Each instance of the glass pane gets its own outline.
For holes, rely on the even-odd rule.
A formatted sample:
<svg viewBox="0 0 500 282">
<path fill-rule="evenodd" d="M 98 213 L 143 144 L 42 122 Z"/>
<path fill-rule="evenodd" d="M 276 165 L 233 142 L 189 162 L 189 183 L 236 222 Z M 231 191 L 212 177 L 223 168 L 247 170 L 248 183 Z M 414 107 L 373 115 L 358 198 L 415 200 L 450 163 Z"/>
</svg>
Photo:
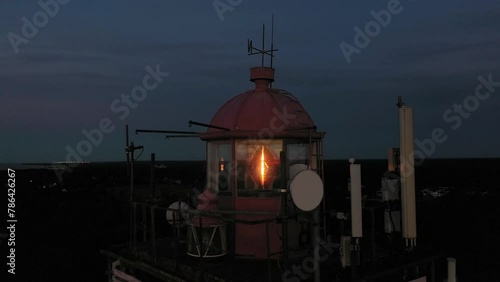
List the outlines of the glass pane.
<svg viewBox="0 0 500 282">
<path fill-rule="evenodd" d="M 217 152 L 218 168 L 218 189 L 222 192 L 226 191 L 230 191 L 230 167 L 232 167 L 231 162 L 232 158 L 231 157 L 231 144 L 219 144 Z"/>
<path fill-rule="evenodd" d="M 232 169 L 231 144 L 229 143 L 221 143 L 211 142 L 208 146 L 207 163 L 208 161 L 207 170 L 207 186 L 213 189 L 218 192 L 230 193 L 231 189 L 231 167 Z"/>
<path fill-rule="evenodd" d="M 300 171 L 308 169 L 310 155 L 309 157 L 309 143 L 303 142 L 295 143 L 287 144 L 287 161 L 289 166 L 288 171 L 288 179 L 287 183 L 289 183 Z"/>
<path fill-rule="evenodd" d="M 272 189 L 280 189 L 280 160 L 279 156 L 283 146 L 281 140 L 264 141 L 256 140 L 247 140 L 237 142 L 236 149 L 237 177 L 237 182 L 238 196 L 247 197 L 271 196 L 280 195 Z"/>
</svg>

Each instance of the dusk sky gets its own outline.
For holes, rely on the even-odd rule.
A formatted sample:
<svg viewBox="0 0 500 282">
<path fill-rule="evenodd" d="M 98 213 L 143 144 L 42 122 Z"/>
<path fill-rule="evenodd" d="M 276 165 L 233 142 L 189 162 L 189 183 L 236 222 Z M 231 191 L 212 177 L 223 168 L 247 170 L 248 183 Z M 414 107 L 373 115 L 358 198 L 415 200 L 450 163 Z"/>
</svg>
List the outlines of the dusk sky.
<svg viewBox="0 0 500 282">
<path fill-rule="evenodd" d="M 82 132 L 95 132 L 103 122 L 108 133 L 102 133 L 102 141 L 92 145 L 88 156 L 81 156 L 84 161 L 125 161 L 125 124 L 129 124 L 132 133 L 137 129 L 182 130 L 205 131 L 204 127 L 188 127 L 188 120 L 208 123 L 219 108 L 231 97 L 255 87 L 249 80 L 249 68 L 260 65 L 260 56 L 247 56 L 247 38 L 260 48 L 263 22 L 267 29 L 266 48 L 270 40 L 271 17 L 274 13 L 274 47 L 279 48 L 274 63 L 276 80 L 272 86 L 290 91 L 300 100 L 320 130 L 325 132 L 325 159 L 361 158 L 386 158 L 388 147 L 398 147 L 397 95 L 401 95 L 406 105 L 413 107 L 415 138 L 419 141 L 432 137 L 436 128 L 440 128 L 442 143 L 433 142 L 436 148 L 423 154 L 430 158 L 467 157 L 500 157 L 500 2 L 496 0 L 467 0 L 425 1 L 421 0 L 319 1 L 262 1 L 252 0 L 188 1 L 157 0 L 137 1 L 54 0 L 26 1 L 0 0 L 0 163 L 66 161 L 69 148 L 76 151 L 80 141 L 89 139 Z M 140 160 L 148 160 L 150 153 L 155 152 L 158 160 L 205 159 L 205 144 L 201 140 L 184 138 L 165 140 L 163 134 L 131 134 L 131 140 L 146 147 Z M 121 101 L 122 94 L 129 95 L 134 88 L 143 85 L 143 78 L 158 68 L 162 74 L 149 80 L 150 89 L 134 109 Z"/>
</svg>

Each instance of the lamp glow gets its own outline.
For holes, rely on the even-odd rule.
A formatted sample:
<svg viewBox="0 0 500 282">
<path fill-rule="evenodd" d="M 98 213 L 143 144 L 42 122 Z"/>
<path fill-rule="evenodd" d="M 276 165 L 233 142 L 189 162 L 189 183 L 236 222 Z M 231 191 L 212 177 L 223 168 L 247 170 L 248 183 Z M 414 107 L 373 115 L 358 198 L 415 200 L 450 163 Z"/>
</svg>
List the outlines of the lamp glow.
<svg viewBox="0 0 500 282">
<path fill-rule="evenodd" d="M 263 187 L 264 183 L 266 174 L 268 166 L 265 161 L 264 148 L 265 147 L 262 147 L 261 152 L 261 161 L 260 166 L 261 180 L 261 184 Z"/>
<path fill-rule="evenodd" d="M 250 173 L 256 185 L 263 189 L 267 189 L 266 187 L 273 182 L 276 176 L 275 173 L 275 167 L 278 163 L 271 150 L 266 146 L 262 146 L 261 148 L 256 150 L 252 158 L 251 163 L 251 169 Z"/>
<path fill-rule="evenodd" d="M 224 158 L 221 158 L 219 163 L 220 167 L 220 171 L 224 171 L 225 167 Z"/>
</svg>

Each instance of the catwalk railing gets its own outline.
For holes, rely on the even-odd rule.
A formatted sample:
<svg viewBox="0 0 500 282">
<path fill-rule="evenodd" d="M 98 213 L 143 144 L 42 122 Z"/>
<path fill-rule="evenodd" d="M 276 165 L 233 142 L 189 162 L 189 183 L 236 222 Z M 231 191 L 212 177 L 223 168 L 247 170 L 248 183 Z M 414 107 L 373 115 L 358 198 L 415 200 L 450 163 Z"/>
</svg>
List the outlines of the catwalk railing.
<svg viewBox="0 0 500 282">
<path fill-rule="evenodd" d="M 131 205 L 133 209 L 132 214 L 132 220 L 134 228 L 131 234 L 129 248 L 134 257 L 140 257 L 138 253 L 138 247 L 146 243 L 151 244 L 151 256 L 155 265 L 158 263 L 158 259 L 161 257 L 158 253 L 158 240 L 163 239 L 158 237 L 157 226 L 159 223 L 156 218 L 158 212 L 164 214 L 168 211 L 172 212 L 173 218 L 169 221 L 171 228 L 167 238 L 174 239 L 174 245 L 177 248 L 183 244 L 189 249 L 190 245 L 194 245 L 199 251 L 199 267 L 203 271 L 204 260 L 208 257 L 205 252 L 206 248 L 217 249 L 210 241 L 206 242 L 203 239 L 203 228 L 213 226 L 203 223 L 206 221 L 216 219 L 224 224 L 237 224 L 256 225 L 265 224 L 266 240 L 266 250 L 268 274 L 268 281 L 272 281 L 272 261 L 273 257 L 284 254 L 282 251 L 271 253 L 270 248 L 269 224 L 275 222 L 287 220 L 287 218 L 279 214 L 268 212 L 246 211 L 219 211 L 185 210 L 180 208 L 174 209 L 166 207 L 150 202 L 142 202 L 134 201 Z M 182 226 L 187 224 L 195 227 L 199 240 L 186 241 L 185 232 L 181 232 Z M 253 220 L 236 219 L 237 215 L 253 215 L 267 217 L 263 219 Z M 138 211 L 142 211 L 142 222 L 137 224 Z M 142 241 L 138 242 L 138 235 L 142 230 Z M 176 250 L 174 259 L 175 261 L 181 254 Z M 228 251 L 226 255 L 233 255 L 235 254 Z M 166 219 L 162 223 L 167 224 Z M 192 221 L 193 217 L 196 220 Z"/>
</svg>

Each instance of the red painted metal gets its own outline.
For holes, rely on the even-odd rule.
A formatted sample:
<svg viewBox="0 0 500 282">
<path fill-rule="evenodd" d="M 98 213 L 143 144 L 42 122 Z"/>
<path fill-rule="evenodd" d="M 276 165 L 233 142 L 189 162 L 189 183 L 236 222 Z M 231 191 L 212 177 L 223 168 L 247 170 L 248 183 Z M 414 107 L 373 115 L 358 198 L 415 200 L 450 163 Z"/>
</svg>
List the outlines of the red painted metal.
<svg viewBox="0 0 500 282">
<path fill-rule="evenodd" d="M 269 84 L 274 81 L 274 69 L 267 67 L 257 67 L 251 69 L 251 73 L 250 80 L 254 82 L 256 86 L 254 90 L 250 90 L 240 94 L 231 99 L 222 106 L 214 116 L 211 122 L 212 125 L 228 128 L 232 131 L 252 131 L 257 132 L 261 131 L 286 133 L 288 135 L 293 135 L 293 132 L 287 132 L 292 129 L 309 128 L 315 126 L 313 121 L 300 102 L 291 94 L 283 90 L 269 88 Z M 208 128 L 207 133 L 201 134 L 201 138 L 205 140 L 210 137 L 211 133 L 220 132 L 222 131 L 214 128 Z"/>
<path fill-rule="evenodd" d="M 204 189 L 206 190 L 197 197 L 198 201 L 197 210 L 204 211 L 217 211 L 218 207 L 217 203 L 219 199 L 218 195 L 209 189 Z M 209 226 L 216 225 L 220 224 L 220 221 L 213 217 L 203 216 L 202 219 L 202 225 L 206 227 Z M 199 216 L 195 215 L 192 219 L 191 222 L 195 225 L 199 226 L 200 223 Z"/>
<path fill-rule="evenodd" d="M 235 253 L 242 256 L 247 255 L 254 257 L 252 258 L 262 259 L 267 258 L 266 233 L 266 227 L 265 223 L 253 225 L 241 224 L 240 223 L 236 225 L 235 239 L 236 237 Z M 264 198 L 256 198 L 236 197 L 236 210 L 259 211 L 274 212 L 278 215 L 280 208 L 280 197 Z M 281 233 L 281 224 L 273 222 L 269 224 L 269 235 L 270 253 L 275 253 L 281 251 L 281 240 L 279 236 Z M 270 216 L 244 215 L 237 215 L 237 219 L 256 221 L 270 218 Z"/>
<path fill-rule="evenodd" d="M 118 281 L 135 282 L 141 282 L 141 281 L 130 275 L 129 275 L 126 273 L 115 268 L 114 270 L 113 268 L 113 277 L 114 275 L 113 281 Z M 122 280 L 116 280 L 116 278 L 120 278 Z"/>
</svg>

